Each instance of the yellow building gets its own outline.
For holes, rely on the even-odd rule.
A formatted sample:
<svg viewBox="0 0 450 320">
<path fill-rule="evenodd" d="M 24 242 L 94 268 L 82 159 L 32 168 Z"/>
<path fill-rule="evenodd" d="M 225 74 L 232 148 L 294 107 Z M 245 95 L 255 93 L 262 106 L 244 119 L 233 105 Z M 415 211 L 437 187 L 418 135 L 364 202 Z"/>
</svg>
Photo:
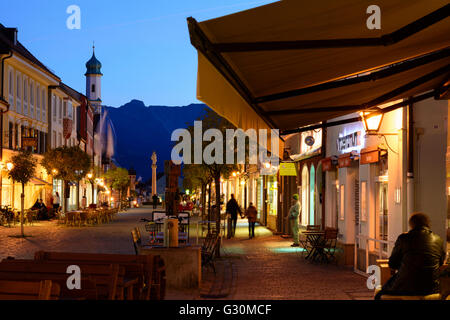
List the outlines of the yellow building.
<svg viewBox="0 0 450 320">
<path fill-rule="evenodd" d="M 10 162 L 11 158 L 19 149 L 28 149 L 33 152 L 33 156 L 40 162 L 42 155 L 46 150 L 48 138 L 48 115 L 49 106 L 48 101 L 49 88 L 59 85 L 60 79 L 28 51 L 17 39 L 17 28 L 6 28 L 0 25 L 0 49 L 2 68 L 2 106 L 1 125 L 1 149 L 0 153 L 1 169 L 1 204 L 19 208 L 20 204 L 21 185 L 13 183 L 8 177 L 6 164 Z M 51 188 L 51 180 L 44 169 L 38 164 L 34 177 L 30 183 L 25 186 L 25 208 L 30 208 L 37 199 L 41 198 L 48 204 Z"/>
</svg>

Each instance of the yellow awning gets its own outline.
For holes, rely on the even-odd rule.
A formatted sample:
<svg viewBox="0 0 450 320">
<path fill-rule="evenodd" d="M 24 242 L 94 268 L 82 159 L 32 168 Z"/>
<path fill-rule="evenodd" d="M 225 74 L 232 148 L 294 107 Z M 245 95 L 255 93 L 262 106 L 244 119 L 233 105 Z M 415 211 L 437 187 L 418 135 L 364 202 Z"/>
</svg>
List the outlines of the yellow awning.
<svg viewBox="0 0 450 320">
<path fill-rule="evenodd" d="M 188 22 L 192 44 L 198 49 L 198 70 L 197 97 L 238 127 L 247 128 L 264 128 L 269 127 L 287 130 L 330 119 L 369 107 L 442 87 L 448 80 L 450 72 L 450 21 L 449 16 L 450 6 L 446 0 L 380 0 L 375 3 L 381 8 L 381 29 L 369 30 L 366 25 L 368 2 L 357 0 L 336 0 L 306 1 L 286 0 L 199 23 L 190 18 Z"/>
</svg>

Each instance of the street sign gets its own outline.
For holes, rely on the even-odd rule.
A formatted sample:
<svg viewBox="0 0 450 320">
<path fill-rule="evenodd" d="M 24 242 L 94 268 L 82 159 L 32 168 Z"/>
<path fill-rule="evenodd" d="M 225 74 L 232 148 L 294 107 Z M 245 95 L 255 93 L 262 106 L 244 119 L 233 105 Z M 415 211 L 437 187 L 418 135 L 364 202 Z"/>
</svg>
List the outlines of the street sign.
<svg viewBox="0 0 450 320">
<path fill-rule="evenodd" d="M 291 162 L 281 162 L 280 165 L 280 171 L 279 169 L 280 176 L 297 176 L 297 172 L 296 168 L 295 163 Z"/>
</svg>

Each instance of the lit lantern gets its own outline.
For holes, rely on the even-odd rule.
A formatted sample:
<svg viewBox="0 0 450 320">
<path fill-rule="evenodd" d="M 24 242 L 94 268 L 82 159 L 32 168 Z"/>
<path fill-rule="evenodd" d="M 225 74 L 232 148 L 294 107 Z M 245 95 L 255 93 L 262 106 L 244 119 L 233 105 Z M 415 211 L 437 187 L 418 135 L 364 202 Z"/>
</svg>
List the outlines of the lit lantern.
<svg viewBox="0 0 450 320">
<path fill-rule="evenodd" d="M 383 117 L 383 113 L 379 111 L 382 109 L 377 109 L 379 110 L 369 111 L 364 111 L 360 113 L 360 115 L 363 121 L 363 125 L 367 135 L 375 134 L 379 131 L 380 127 Z"/>
</svg>

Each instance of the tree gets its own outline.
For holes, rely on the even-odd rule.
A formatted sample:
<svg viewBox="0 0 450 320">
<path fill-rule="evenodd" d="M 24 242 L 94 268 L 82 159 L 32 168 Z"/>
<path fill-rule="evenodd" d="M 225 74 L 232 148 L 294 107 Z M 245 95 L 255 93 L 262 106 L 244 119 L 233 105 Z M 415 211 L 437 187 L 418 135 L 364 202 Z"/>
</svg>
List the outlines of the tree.
<svg viewBox="0 0 450 320">
<path fill-rule="evenodd" d="M 63 146 L 47 151 L 44 155 L 41 164 L 47 171 L 48 173 L 52 174 L 54 178 L 63 180 L 63 212 L 66 212 L 67 208 L 67 199 L 66 195 L 69 181 L 76 181 L 79 185 L 79 182 L 88 172 L 91 167 L 91 157 L 77 146 L 67 147 L 68 146 Z"/>
<path fill-rule="evenodd" d="M 23 220 L 24 216 L 24 200 L 25 196 L 24 191 L 25 185 L 31 180 L 35 173 L 35 169 L 37 164 L 37 160 L 33 156 L 30 151 L 21 151 L 12 157 L 11 161 L 13 165 L 12 169 L 8 172 L 8 176 L 14 181 L 22 184 L 21 205 L 20 223 L 21 225 L 21 237 L 25 237 L 24 232 Z"/>
<path fill-rule="evenodd" d="M 218 213 L 216 221 L 216 230 L 220 230 L 220 208 L 221 196 L 220 183 L 221 177 L 228 178 L 232 171 L 237 169 L 237 164 L 227 164 L 224 158 L 222 163 L 218 163 L 206 164 L 203 159 L 201 164 L 194 164 L 191 166 L 199 166 L 203 168 L 199 169 L 202 172 L 208 172 L 215 185 L 215 203 L 218 209 Z M 226 129 L 236 129 L 230 122 L 213 111 L 208 109 L 201 120 L 203 130 L 213 129 L 217 129 L 220 133 L 222 137 L 226 137 Z M 189 126 L 188 131 L 190 132 L 192 140 L 192 145 L 194 145 L 194 126 Z M 202 151 L 210 144 L 215 142 L 202 141 Z M 226 150 L 228 146 L 225 138 L 222 142 L 222 150 Z M 194 159 L 193 154 L 190 159 Z M 237 153 L 235 149 L 233 153 Z M 215 152 L 213 156 L 216 156 Z"/>
<path fill-rule="evenodd" d="M 128 170 L 127 169 L 118 167 L 108 171 L 105 176 L 109 183 L 112 189 L 118 191 L 119 193 L 119 211 L 121 208 L 123 191 L 125 193 L 130 183 L 130 179 L 129 177 Z"/>
<path fill-rule="evenodd" d="M 202 217 L 206 216 L 205 215 L 206 203 L 206 195 L 207 187 L 213 180 L 208 169 L 205 165 L 185 164 L 183 167 L 183 185 L 184 189 L 189 189 L 193 190 L 200 189 L 201 193 L 200 201 L 202 208 Z M 210 218 L 208 214 L 208 221 L 210 221 Z M 208 224 L 208 231 L 209 229 L 209 222 Z"/>
</svg>

